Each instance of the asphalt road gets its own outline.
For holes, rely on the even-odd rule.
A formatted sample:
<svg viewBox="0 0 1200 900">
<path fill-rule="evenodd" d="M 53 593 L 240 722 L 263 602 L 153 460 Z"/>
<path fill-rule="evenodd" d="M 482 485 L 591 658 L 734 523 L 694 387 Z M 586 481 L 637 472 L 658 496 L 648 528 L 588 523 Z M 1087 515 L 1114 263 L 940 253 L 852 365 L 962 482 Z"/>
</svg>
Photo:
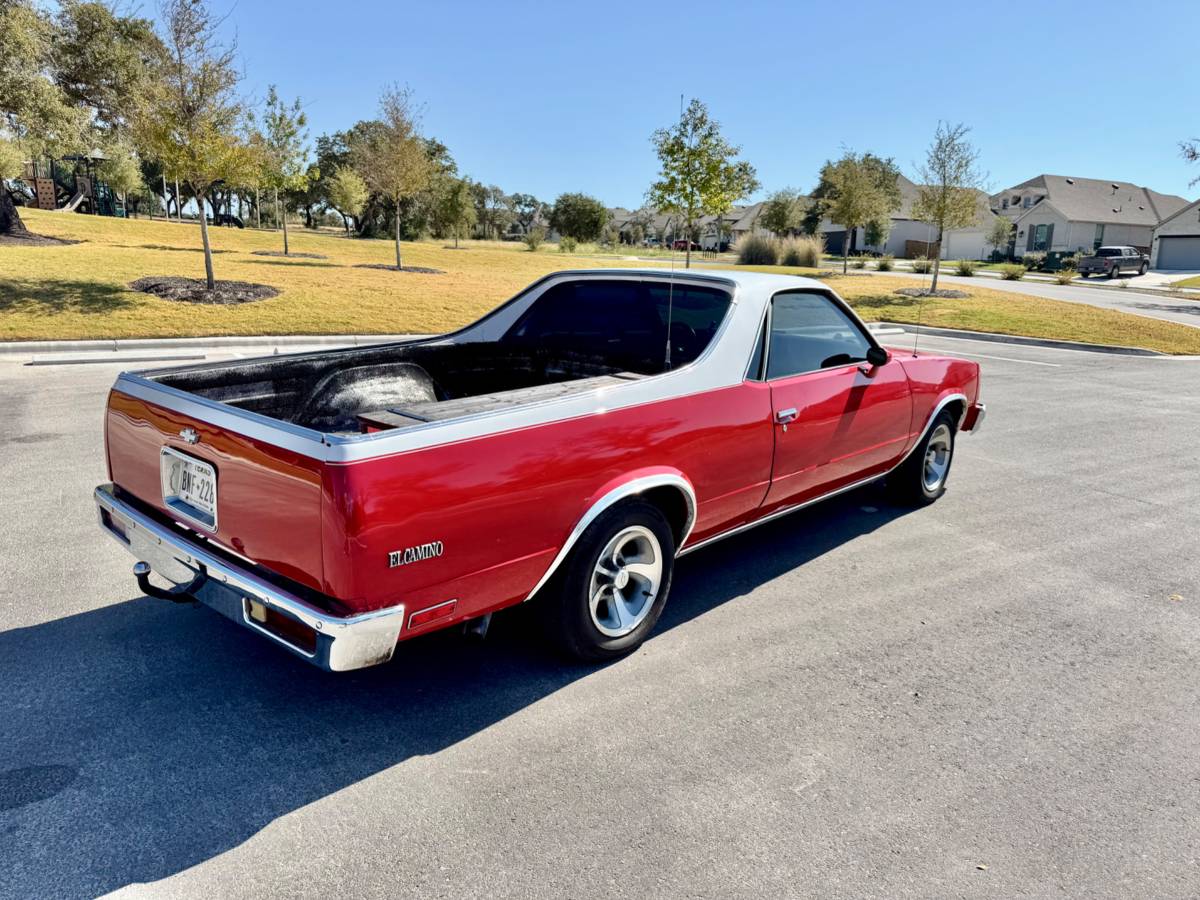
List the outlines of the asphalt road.
<svg viewBox="0 0 1200 900">
<path fill-rule="evenodd" d="M 634 656 L 600 669 L 565 665 L 544 651 L 520 616 L 502 617 L 481 647 L 444 635 L 404 645 L 391 666 L 338 676 L 321 674 L 205 609 L 180 608 L 138 596 L 126 554 L 97 530 L 89 492 L 105 476 L 100 413 L 114 365 L 33 368 L 0 359 L 0 897 L 81 898 L 119 890 L 132 896 L 593 897 L 1193 897 L 1200 893 L 1200 557 L 1200 363 L 927 338 L 924 345 L 980 357 L 989 416 L 981 435 L 962 439 L 947 496 L 920 512 L 894 508 L 872 487 L 752 531 L 681 560 L 670 602 L 656 635 Z"/>
<path fill-rule="evenodd" d="M 1149 292 L 1140 292 L 1134 287 L 1124 289 L 1061 285 L 1032 280 L 1010 281 L 989 277 L 964 278 L 943 273 L 939 274 L 939 283 L 955 283 L 1078 303 L 1151 317 L 1200 327 L 1200 299 L 1180 299 Z M 904 272 L 892 272 L 887 274 L 928 281 L 931 276 Z"/>
</svg>

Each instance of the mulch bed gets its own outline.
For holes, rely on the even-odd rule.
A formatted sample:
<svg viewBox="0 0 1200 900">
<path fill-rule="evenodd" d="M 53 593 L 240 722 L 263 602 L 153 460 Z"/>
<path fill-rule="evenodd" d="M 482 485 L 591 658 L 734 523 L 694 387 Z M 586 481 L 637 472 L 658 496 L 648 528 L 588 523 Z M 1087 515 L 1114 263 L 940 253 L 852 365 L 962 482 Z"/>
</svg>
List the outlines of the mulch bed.
<svg viewBox="0 0 1200 900">
<path fill-rule="evenodd" d="M 897 289 L 894 293 L 905 296 L 921 298 L 922 297 L 931 297 L 961 299 L 970 297 L 969 293 L 962 291 L 950 289 L 940 289 L 933 291 L 917 288 L 904 288 L 902 289 Z"/>
<path fill-rule="evenodd" d="M 216 281 L 216 290 L 208 291 L 206 281 L 172 276 L 154 276 L 139 279 L 128 285 L 131 290 L 147 293 L 168 300 L 200 304 L 233 305 L 261 300 L 277 296 L 280 291 L 271 286 L 238 281 Z"/>
<path fill-rule="evenodd" d="M 375 269 L 391 271 L 398 271 L 406 273 L 427 274 L 446 274 L 443 270 L 433 268 L 413 266 L 405 266 L 401 269 L 397 269 L 395 265 L 379 264 L 359 264 L 354 267 L 359 268 Z"/>
<path fill-rule="evenodd" d="M 323 260 L 328 258 L 327 256 L 315 253 L 295 252 L 285 254 L 281 251 L 263 250 L 254 250 L 251 255 L 272 257 L 291 258 L 318 259 Z"/>
<path fill-rule="evenodd" d="M 56 246 L 77 244 L 83 242 L 78 240 L 60 238 L 35 234 L 31 232 L 16 233 L 0 235 L 0 245 L 17 246 Z"/>
</svg>

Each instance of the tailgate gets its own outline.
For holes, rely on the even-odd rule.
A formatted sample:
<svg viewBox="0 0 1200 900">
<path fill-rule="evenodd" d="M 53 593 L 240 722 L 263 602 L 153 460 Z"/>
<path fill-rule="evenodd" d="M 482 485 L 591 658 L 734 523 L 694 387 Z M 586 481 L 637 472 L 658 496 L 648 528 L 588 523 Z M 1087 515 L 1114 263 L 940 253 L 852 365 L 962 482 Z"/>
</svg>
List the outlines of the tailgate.
<svg viewBox="0 0 1200 900">
<path fill-rule="evenodd" d="M 228 430 L 114 389 L 110 394 L 106 418 L 106 438 L 111 480 L 122 490 L 234 552 L 315 590 L 324 589 L 321 553 L 322 463 L 309 457 Z M 215 471 L 216 531 L 168 506 L 164 498 L 163 459 L 178 460 L 177 454 L 201 461 L 198 472 Z"/>
</svg>

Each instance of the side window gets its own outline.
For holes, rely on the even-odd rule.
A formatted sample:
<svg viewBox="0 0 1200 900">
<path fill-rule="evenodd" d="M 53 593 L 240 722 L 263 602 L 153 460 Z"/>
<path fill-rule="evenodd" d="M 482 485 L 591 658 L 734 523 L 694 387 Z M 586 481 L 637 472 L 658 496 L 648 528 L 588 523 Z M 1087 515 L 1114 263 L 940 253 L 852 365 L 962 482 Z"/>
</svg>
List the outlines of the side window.
<svg viewBox="0 0 1200 900">
<path fill-rule="evenodd" d="M 766 376 L 769 380 L 864 361 L 871 344 L 860 328 L 827 297 L 817 293 L 799 291 L 776 294 L 773 300 Z"/>
</svg>

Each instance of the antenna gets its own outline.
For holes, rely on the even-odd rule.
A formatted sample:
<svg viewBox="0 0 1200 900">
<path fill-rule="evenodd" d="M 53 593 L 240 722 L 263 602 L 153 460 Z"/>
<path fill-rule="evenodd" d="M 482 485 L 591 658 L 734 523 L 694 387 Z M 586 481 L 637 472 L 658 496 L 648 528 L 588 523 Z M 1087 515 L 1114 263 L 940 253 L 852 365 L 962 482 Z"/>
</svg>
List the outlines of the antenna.
<svg viewBox="0 0 1200 900">
<path fill-rule="evenodd" d="M 675 244 L 676 238 L 673 232 L 672 237 L 672 245 L 670 255 L 670 271 L 668 289 L 668 310 L 666 324 L 666 331 L 664 365 L 664 372 L 671 370 L 671 330 L 673 315 L 673 291 L 675 275 Z M 682 126 L 684 111 L 684 95 L 681 91 L 680 98 L 680 122 Z M 690 233 L 684 237 L 690 242 Z"/>
</svg>

